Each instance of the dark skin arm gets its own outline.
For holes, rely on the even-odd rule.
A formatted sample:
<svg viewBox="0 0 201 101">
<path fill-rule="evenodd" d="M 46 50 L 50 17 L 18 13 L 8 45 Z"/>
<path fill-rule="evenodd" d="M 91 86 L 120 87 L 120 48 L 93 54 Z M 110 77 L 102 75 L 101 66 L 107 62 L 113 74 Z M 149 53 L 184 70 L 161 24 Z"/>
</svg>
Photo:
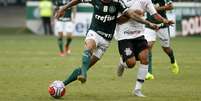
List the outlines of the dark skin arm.
<svg viewBox="0 0 201 101">
<path fill-rule="evenodd" d="M 65 10 L 67 10 L 67 9 L 72 7 L 80 3 L 80 0 L 72 0 L 71 2 L 63 6 L 59 9 L 55 15 L 56 18 L 58 19 L 58 18 L 63 16 L 65 14 Z"/>
<path fill-rule="evenodd" d="M 161 22 L 162 23 L 163 23 L 168 26 L 174 24 L 174 21 L 170 20 L 168 20 L 164 18 L 157 13 L 153 15 L 155 19 Z M 121 16 L 117 18 L 117 22 L 118 24 L 122 24 L 128 21 L 130 18 L 128 15 L 123 14 L 122 16 L 121 14 Z M 148 21 L 147 23 L 143 23 L 143 24 L 147 24 L 148 26 Z M 135 16 L 135 15 L 134 14 L 134 16 Z"/>
<path fill-rule="evenodd" d="M 166 5 L 157 7 L 156 5 L 155 8 L 157 11 L 165 11 L 172 10 L 174 8 L 172 3 L 167 3 Z"/>
<path fill-rule="evenodd" d="M 123 19 L 122 21 L 121 19 L 118 19 L 119 22 L 123 22 L 123 20 L 124 20 L 125 22 L 127 20 L 126 17 L 129 18 L 134 20 L 138 22 L 149 26 L 153 29 L 158 30 L 159 28 L 156 24 L 149 22 L 149 21 L 142 18 L 141 19 L 141 15 L 137 14 L 135 10 L 129 9 L 122 15 L 124 16 L 126 16 L 121 18 Z"/>
</svg>

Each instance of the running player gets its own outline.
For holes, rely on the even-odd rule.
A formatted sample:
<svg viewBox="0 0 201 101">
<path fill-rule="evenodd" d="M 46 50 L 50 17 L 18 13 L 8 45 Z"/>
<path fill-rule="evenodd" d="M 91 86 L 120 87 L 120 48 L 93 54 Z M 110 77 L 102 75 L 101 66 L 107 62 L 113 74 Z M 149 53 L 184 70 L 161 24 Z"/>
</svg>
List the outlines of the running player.
<svg viewBox="0 0 201 101">
<path fill-rule="evenodd" d="M 74 26 L 73 22 L 75 19 L 76 7 L 72 7 L 74 8 L 65 11 L 65 15 L 64 16 L 59 18 L 60 19 L 56 19 L 55 24 L 55 29 L 56 33 L 58 36 L 58 44 L 60 52 L 59 55 L 61 56 L 65 56 L 65 54 L 70 54 L 71 50 L 70 50 L 69 46 L 72 40 L 72 35 L 74 30 Z M 72 0 L 54 0 L 54 3 L 56 7 L 55 11 L 57 10 L 64 5 L 70 2 Z M 64 46 L 64 37 L 66 39 L 66 43 Z"/>
<path fill-rule="evenodd" d="M 85 39 L 85 49 L 82 56 L 82 65 L 73 71 L 73 73 L 65 80 L 62 82 L 66 85 L 78 79 L 82 83 L 86 82 L 87 78 L 87 70 L 98 61 L 105 52 L 109 46 L 111 40 L 112 40 L 116 25 L 117 16 L 119 12 L 121 12 L 131 18 L 140 22 L 148 25 L 153 28 L 157 29 L 158 28 L 156 25 L 145 20 L 140 17 L 133 11 L 135 10 L 128 9 L 122 1 L 123 0 L 72 0 L 71 2 L 61 8 L 57 13 L 56 17 L 58 18 L 63 15 L 63 12 L 67 9 L 82 2 L 83 3 L 90 3 L 93 5 L 94 9 L 91 25 L 88 31 L 87 35 Z"/>
<path fill-rule="evenodd" d="M 148 53 L 148 44 L 145 38 L 144 37 L 144 32 L 145 28 L 143 24 L 137 22 L 131 19 L 127 19 L 128 20 L 127 22 L 117 26 L 117 31 L 116 38 L 118 41 L 118 47 L 121 57 L 117 70 L 117 74 L 118 76 L 122 76 L 123 73 L 125 68 L 132 68 L 135 66 L 136 62 L 136 60 L 139 60 L 140 62 L 139 69 L 137 75 L 137 80 L 133 90 L 133 94 L 140 97 L 146 97 L 142 94 L 141 89 L 142 85 L 144 82 L 146 75 L 148 71 L 148 59 L 147 61 Z M 173 24 L 173 21 L 170 21 L 160 16 L 155 9 L 153 4 L 152 4 L 151 0 L 129 0 L 131 1 L 125 0 L 125 4 L 131 9 L 135 10 L 136 13 L 142 17 L 144 17 L 145 12 L 147 12 L 160 22 L 166 24 L 164 25 L 168 25 Z M 121 16 L 118 21 L 121 23 L 127 20 L 126 19 L 126 17 L 122 16 Z"/>
<path fill-rule="evenodd" d="M 179 67 L 177 63 L 175 58 L 174 53 L 170 45 L 170 33 L 169 26 L 163 25 L 165 26 L 161 26 L 161 28 L 157 31 L 155 31 L 147 27 L 145 31 L 145 36 L 148 42 L 149 46 L 149 68 L 148 70 L 149 72 L 146 77 L 147 80 L 151 80 L 154 79 L 154 75 L 152 73 L 152 52 L 151 50 L 156 40 L 156 37 L 159 37 L 159 41 L 163 50 L 168 56 L 170 60 L 171 65 L 171 69 L 174 74 L 178 74 L 179 72 Z M 173 6 L 172 1 L 168 0 L 152 0 L 152 1 L 155 5 L 155 7 L 158 12 L 162 17 L 167 18 L 166 11 L 172 10 L 173 8 Z M 153 17 L 148 14 L 146 19 L 152 22 L 157 24 L 161 24 L 161 22 L 156 21 Z"/>
</svg>

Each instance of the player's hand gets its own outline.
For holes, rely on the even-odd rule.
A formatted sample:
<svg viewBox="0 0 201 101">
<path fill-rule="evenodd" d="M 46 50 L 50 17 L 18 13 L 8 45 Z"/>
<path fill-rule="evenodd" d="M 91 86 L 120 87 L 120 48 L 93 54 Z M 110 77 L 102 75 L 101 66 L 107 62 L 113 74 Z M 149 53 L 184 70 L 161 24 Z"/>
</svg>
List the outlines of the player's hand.
<svg viewBox="0 0 201 101">
<path fill-rule="evenodd" d="M 172 3 L 169 3 L 165 5 L 165 10 L 172 10 L 173 8 L 173 7 Z"/>
<path fill-rule="evenodd" d="M 156 25 L 158 24 L 150 23 L 149 22 L 149 27 L 152 29 L 157 31 L 158 29 L 159 31 L 159 26 Z"/>
<path fill-rule="evenodd" d="M 163 21 L 164 25 L 169 26 L 175 23 L 173 20 L 165 20 Z"/>
<path fill-rule="evenodd" d="M 59 8 L 55 14 L 55 18 L 58 19 L 63 16 L 64 16 L 65 12 L 65 10 L 62 6 L 60 9 Z"/>
</svg>

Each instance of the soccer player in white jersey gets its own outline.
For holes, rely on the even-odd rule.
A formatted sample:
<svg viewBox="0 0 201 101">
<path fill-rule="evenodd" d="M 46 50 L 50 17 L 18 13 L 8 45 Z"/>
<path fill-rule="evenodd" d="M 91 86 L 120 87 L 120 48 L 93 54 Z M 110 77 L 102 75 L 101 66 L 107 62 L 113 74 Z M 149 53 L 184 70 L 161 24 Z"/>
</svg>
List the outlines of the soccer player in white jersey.
<svg viewBox="0 0 201 101">
<path fill-rule="evenodd" d="M 117 26 L 117 31 L 116 29 L 117 34 L 116 35 L 116 39 L 118 40 L 118 44 L 119 52 L 121 56 L 121 58 L 118 66 L 117 73 L 118 76 L 122 76 L 123 72 L 125 68 L 131 68 L 135 66 L 136 62 L 136 60 L 139 60 L 140 62 L 139 69 L 137 75 L 137 79 L 135 87 L 134 85 L 133 93 L 137 96 L 142 97 L 146 97 L 142 94 L 141 89 L 142 85 L 145 79 L 146 75 L 148 71 L 148 58 L 147 60 L 148 54 L 148 44 L 143 34 L 145 29 L 143 24 L 141 24 L 131 19 L 129 19 L 129 17 L 122 15 L 124 16 L 120 16 L 118 20 L 120 25 Z M 135 10 L 136 13 L 142 17 L 144 17 L 144 13 L 147 12 L 154 17 L 154 18 L 163 23 L 166 25 L 170 25 L 174 23 L 175 22 L 166 19 L 160 16 L 155 9 L 153 4 L 152 4 L 151 0 L 124 0 L 125 4 L 131 9 Z"/>
</svg>

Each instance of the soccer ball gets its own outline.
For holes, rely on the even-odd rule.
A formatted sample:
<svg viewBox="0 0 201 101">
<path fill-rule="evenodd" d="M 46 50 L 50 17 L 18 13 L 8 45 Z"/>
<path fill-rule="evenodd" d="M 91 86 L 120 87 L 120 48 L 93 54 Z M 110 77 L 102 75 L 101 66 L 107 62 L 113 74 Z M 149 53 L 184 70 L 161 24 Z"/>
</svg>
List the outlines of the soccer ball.
<svg viewBox="0 0 201 101">
<path fill-rule="evenodd" d="M 62 81 L 57 80 L 53 82 L 52 82 L 48 88 L 48 91 L 51 96 L 55 98 L 62 98 L 60 97 L 64 96 L 65 92 L 65 87 Z"/>
</svg>

